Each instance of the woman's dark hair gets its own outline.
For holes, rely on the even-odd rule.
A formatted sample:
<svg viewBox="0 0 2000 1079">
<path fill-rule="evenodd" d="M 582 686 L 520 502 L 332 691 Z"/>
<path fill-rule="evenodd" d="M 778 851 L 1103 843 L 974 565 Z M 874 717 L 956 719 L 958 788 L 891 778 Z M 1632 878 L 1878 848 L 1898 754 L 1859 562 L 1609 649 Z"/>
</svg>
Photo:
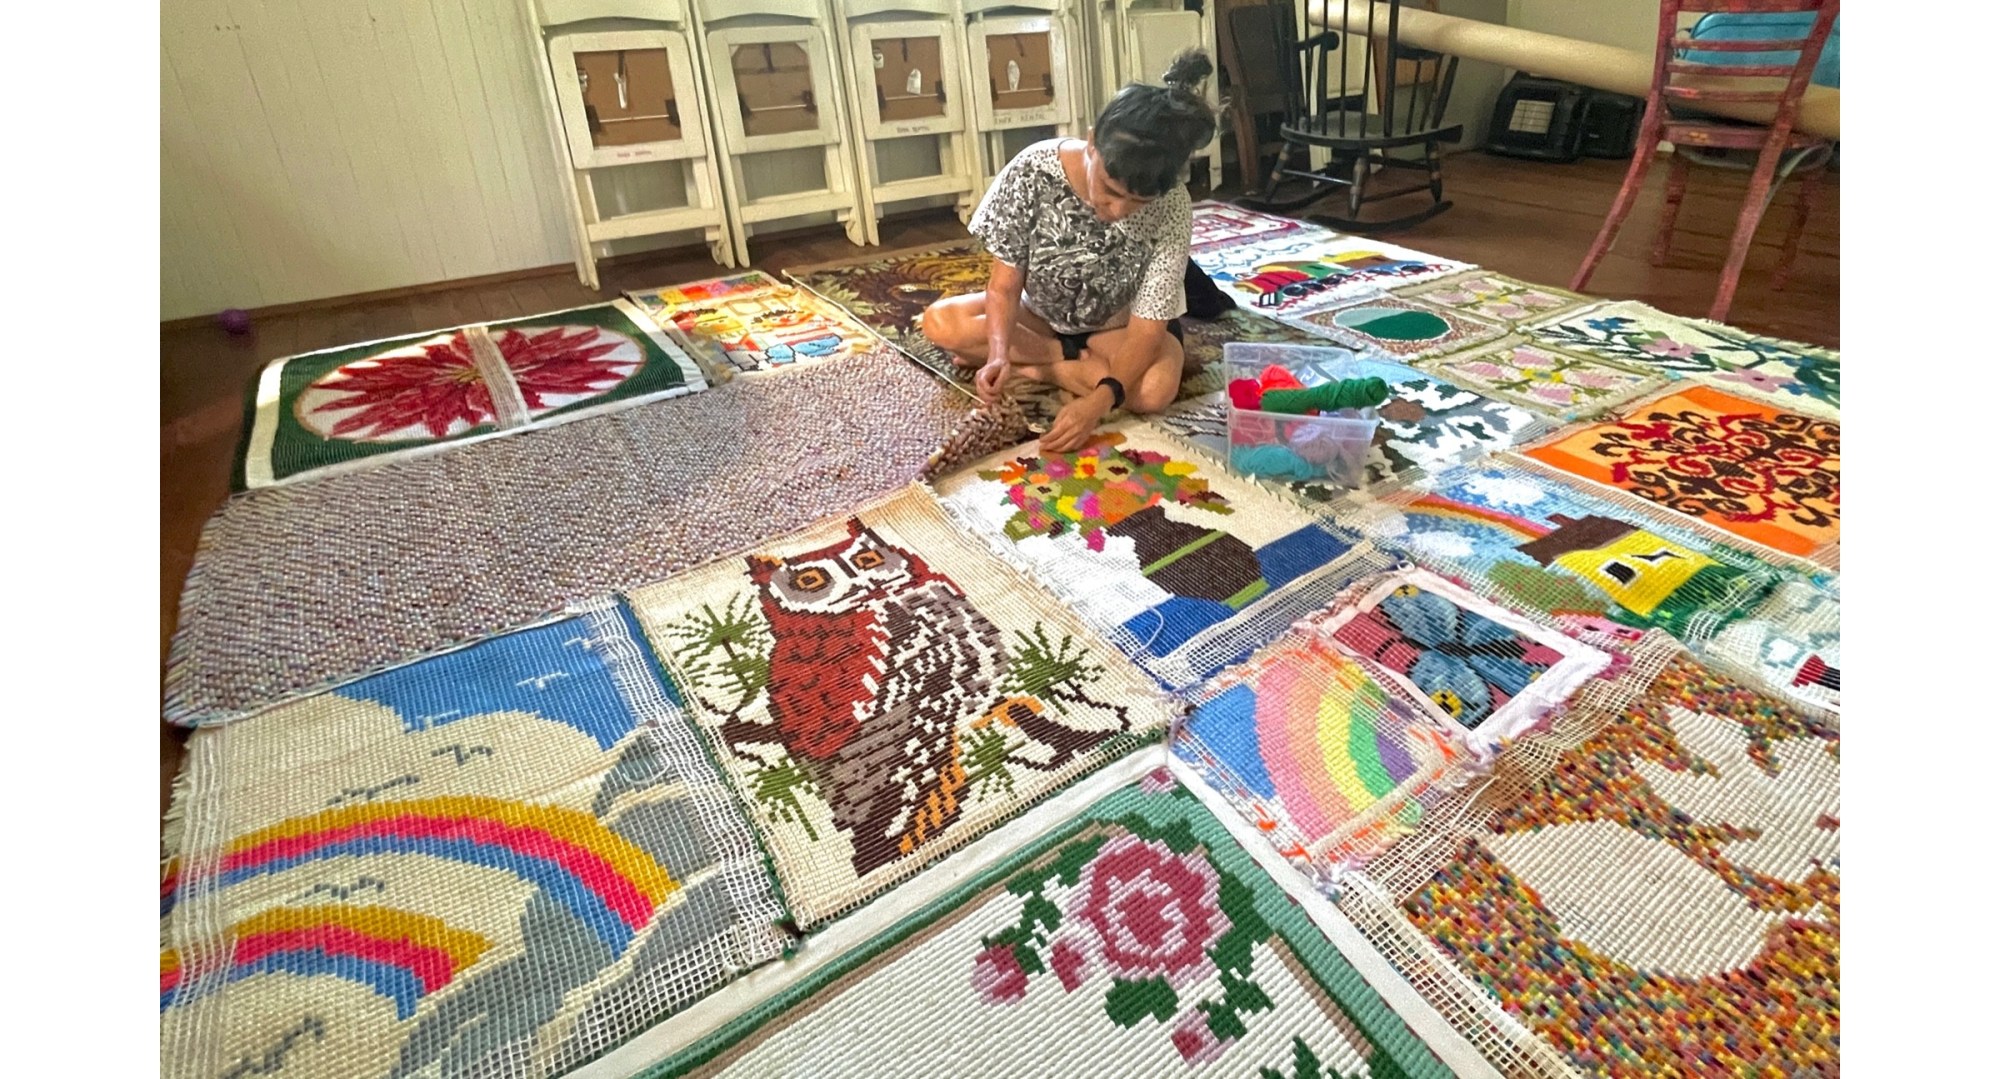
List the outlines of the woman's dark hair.
<svg viewBox="0 0 2000 1079">
<path fill-rule="evenodd" d="M 1094 141 L 1107 173 L 1137 197 L 1157 197 L 1178 184 L 1190 156 L 1213 139 L 1216 128 L 1216 113 L 1199 91 L 1200 84 L 1215 70 L 1211 60 L 1204 50 L 1190 49 L 1177 55 L 1162 79 L 1164 86 L 1129 84 L 1117 93 L 1101 112 L 1094 128 Z"/>
</svg>

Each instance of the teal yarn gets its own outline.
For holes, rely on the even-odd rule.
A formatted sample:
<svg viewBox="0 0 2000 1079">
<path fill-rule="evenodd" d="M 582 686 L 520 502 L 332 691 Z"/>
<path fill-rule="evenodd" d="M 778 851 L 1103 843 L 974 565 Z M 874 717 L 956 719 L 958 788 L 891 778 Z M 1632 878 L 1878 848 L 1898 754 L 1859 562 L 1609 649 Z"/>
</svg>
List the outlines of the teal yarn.
<svg viewBox="0 0 2000 1079">
<path fill-rule="evenodd" d="M 1273 444 L 1234 448 L 1231 457 L 1231 466 L 1243 474 L 1293 480 L 1311 480 L 1324 476 L 1324 470 L 1315 466 L 1285 446 Z"/>
</svg>

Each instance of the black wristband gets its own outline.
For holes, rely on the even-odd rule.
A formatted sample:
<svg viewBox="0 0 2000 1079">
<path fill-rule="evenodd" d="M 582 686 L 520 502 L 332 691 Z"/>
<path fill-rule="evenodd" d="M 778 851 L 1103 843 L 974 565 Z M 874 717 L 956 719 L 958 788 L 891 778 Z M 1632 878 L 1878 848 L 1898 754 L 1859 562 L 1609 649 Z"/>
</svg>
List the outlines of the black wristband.
<svg viewBox="0 0 2000 1079">
<path fill-rule="evenodd" d="M 1125 390 L 1123 384 L 1117 378 L 1108 376 L 1098 380 L 1096 387 L 1107 387 L 1111 390 L 1113 397 L 1113 409 L 1122 408 L 1125 400 Z"/>
</svg>

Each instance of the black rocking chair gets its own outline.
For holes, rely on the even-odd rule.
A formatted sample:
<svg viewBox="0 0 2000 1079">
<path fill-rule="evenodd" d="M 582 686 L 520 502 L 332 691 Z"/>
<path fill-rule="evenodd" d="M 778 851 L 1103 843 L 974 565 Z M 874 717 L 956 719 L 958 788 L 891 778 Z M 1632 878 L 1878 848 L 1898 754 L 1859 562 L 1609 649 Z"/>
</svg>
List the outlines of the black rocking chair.
<svg viewBox="0 0 2000 1079">
<path fill-rule="evenodd" d="M 1452 206 L 1444 197 L 1439 145 L 1460 141 L 1463 125 L 1442 126 L 1459 59 L 1405 45 L 1398 40 L 1401 1 L 1339 0 L 1340 20 L 1331 18 L 1337 0 L 1324 0 L 1330 26 L 1345 26 L 1348 6 L 1367 3 L 1366 37 L 1328 30 L 1300 39 L 1292 19 L 1259 20 L 1269 43 L 1244 40 L 1247 26 L 1236 27 L 1238 47 L 1247 55 L 1262 54 L 1285 73 L 1287 106 L 1280 132 L 1284 144 L 1262 192 L 1235 200 L 1248 208 L 1288 214 L 1312 205 L 1345 188 L 1347 217 L 1309 213 L 1309 218 L 1352 232 L 1394 230 L 1419 224 Z M 1361 220 L 1363 205 L 1429 190 L 1432 204 L 1417 212 L 1389 220 Z M 1412 169 L 1428 174 L 1424 181 L 1389 190 L 1370 190 L 1374 173 Z M 1340 50 L 1344 38 L 1356 45 L 1373 42 L 1364 52 L 1357 80 Z M 1314 170 L 1309 163 L 1315 147 L 1331 153 L 1326 167 Z M 1381 35 L 1377 35 L 1377 8 L 1387 7 Z M 1419 149 L 1422 156 L 1398 156 L 1391 152 Z"/>
</svg>

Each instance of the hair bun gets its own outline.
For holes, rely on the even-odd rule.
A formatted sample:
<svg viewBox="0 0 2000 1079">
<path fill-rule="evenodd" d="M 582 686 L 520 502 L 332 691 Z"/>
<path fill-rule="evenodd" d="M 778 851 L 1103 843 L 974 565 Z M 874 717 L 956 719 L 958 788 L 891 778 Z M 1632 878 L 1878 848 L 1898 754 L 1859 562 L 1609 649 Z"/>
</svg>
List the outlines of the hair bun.
<svg viewBox="0 0 2000 1079">
<path fill-rule="evenodd" d="M 1162 83 L 1168 87 L 1194 92 L 1199 85 L 1214 72 L 1214 64 L 1204 49 L 1191 48 L 1177 54 L 1162 77 Z"/>
</svg>

